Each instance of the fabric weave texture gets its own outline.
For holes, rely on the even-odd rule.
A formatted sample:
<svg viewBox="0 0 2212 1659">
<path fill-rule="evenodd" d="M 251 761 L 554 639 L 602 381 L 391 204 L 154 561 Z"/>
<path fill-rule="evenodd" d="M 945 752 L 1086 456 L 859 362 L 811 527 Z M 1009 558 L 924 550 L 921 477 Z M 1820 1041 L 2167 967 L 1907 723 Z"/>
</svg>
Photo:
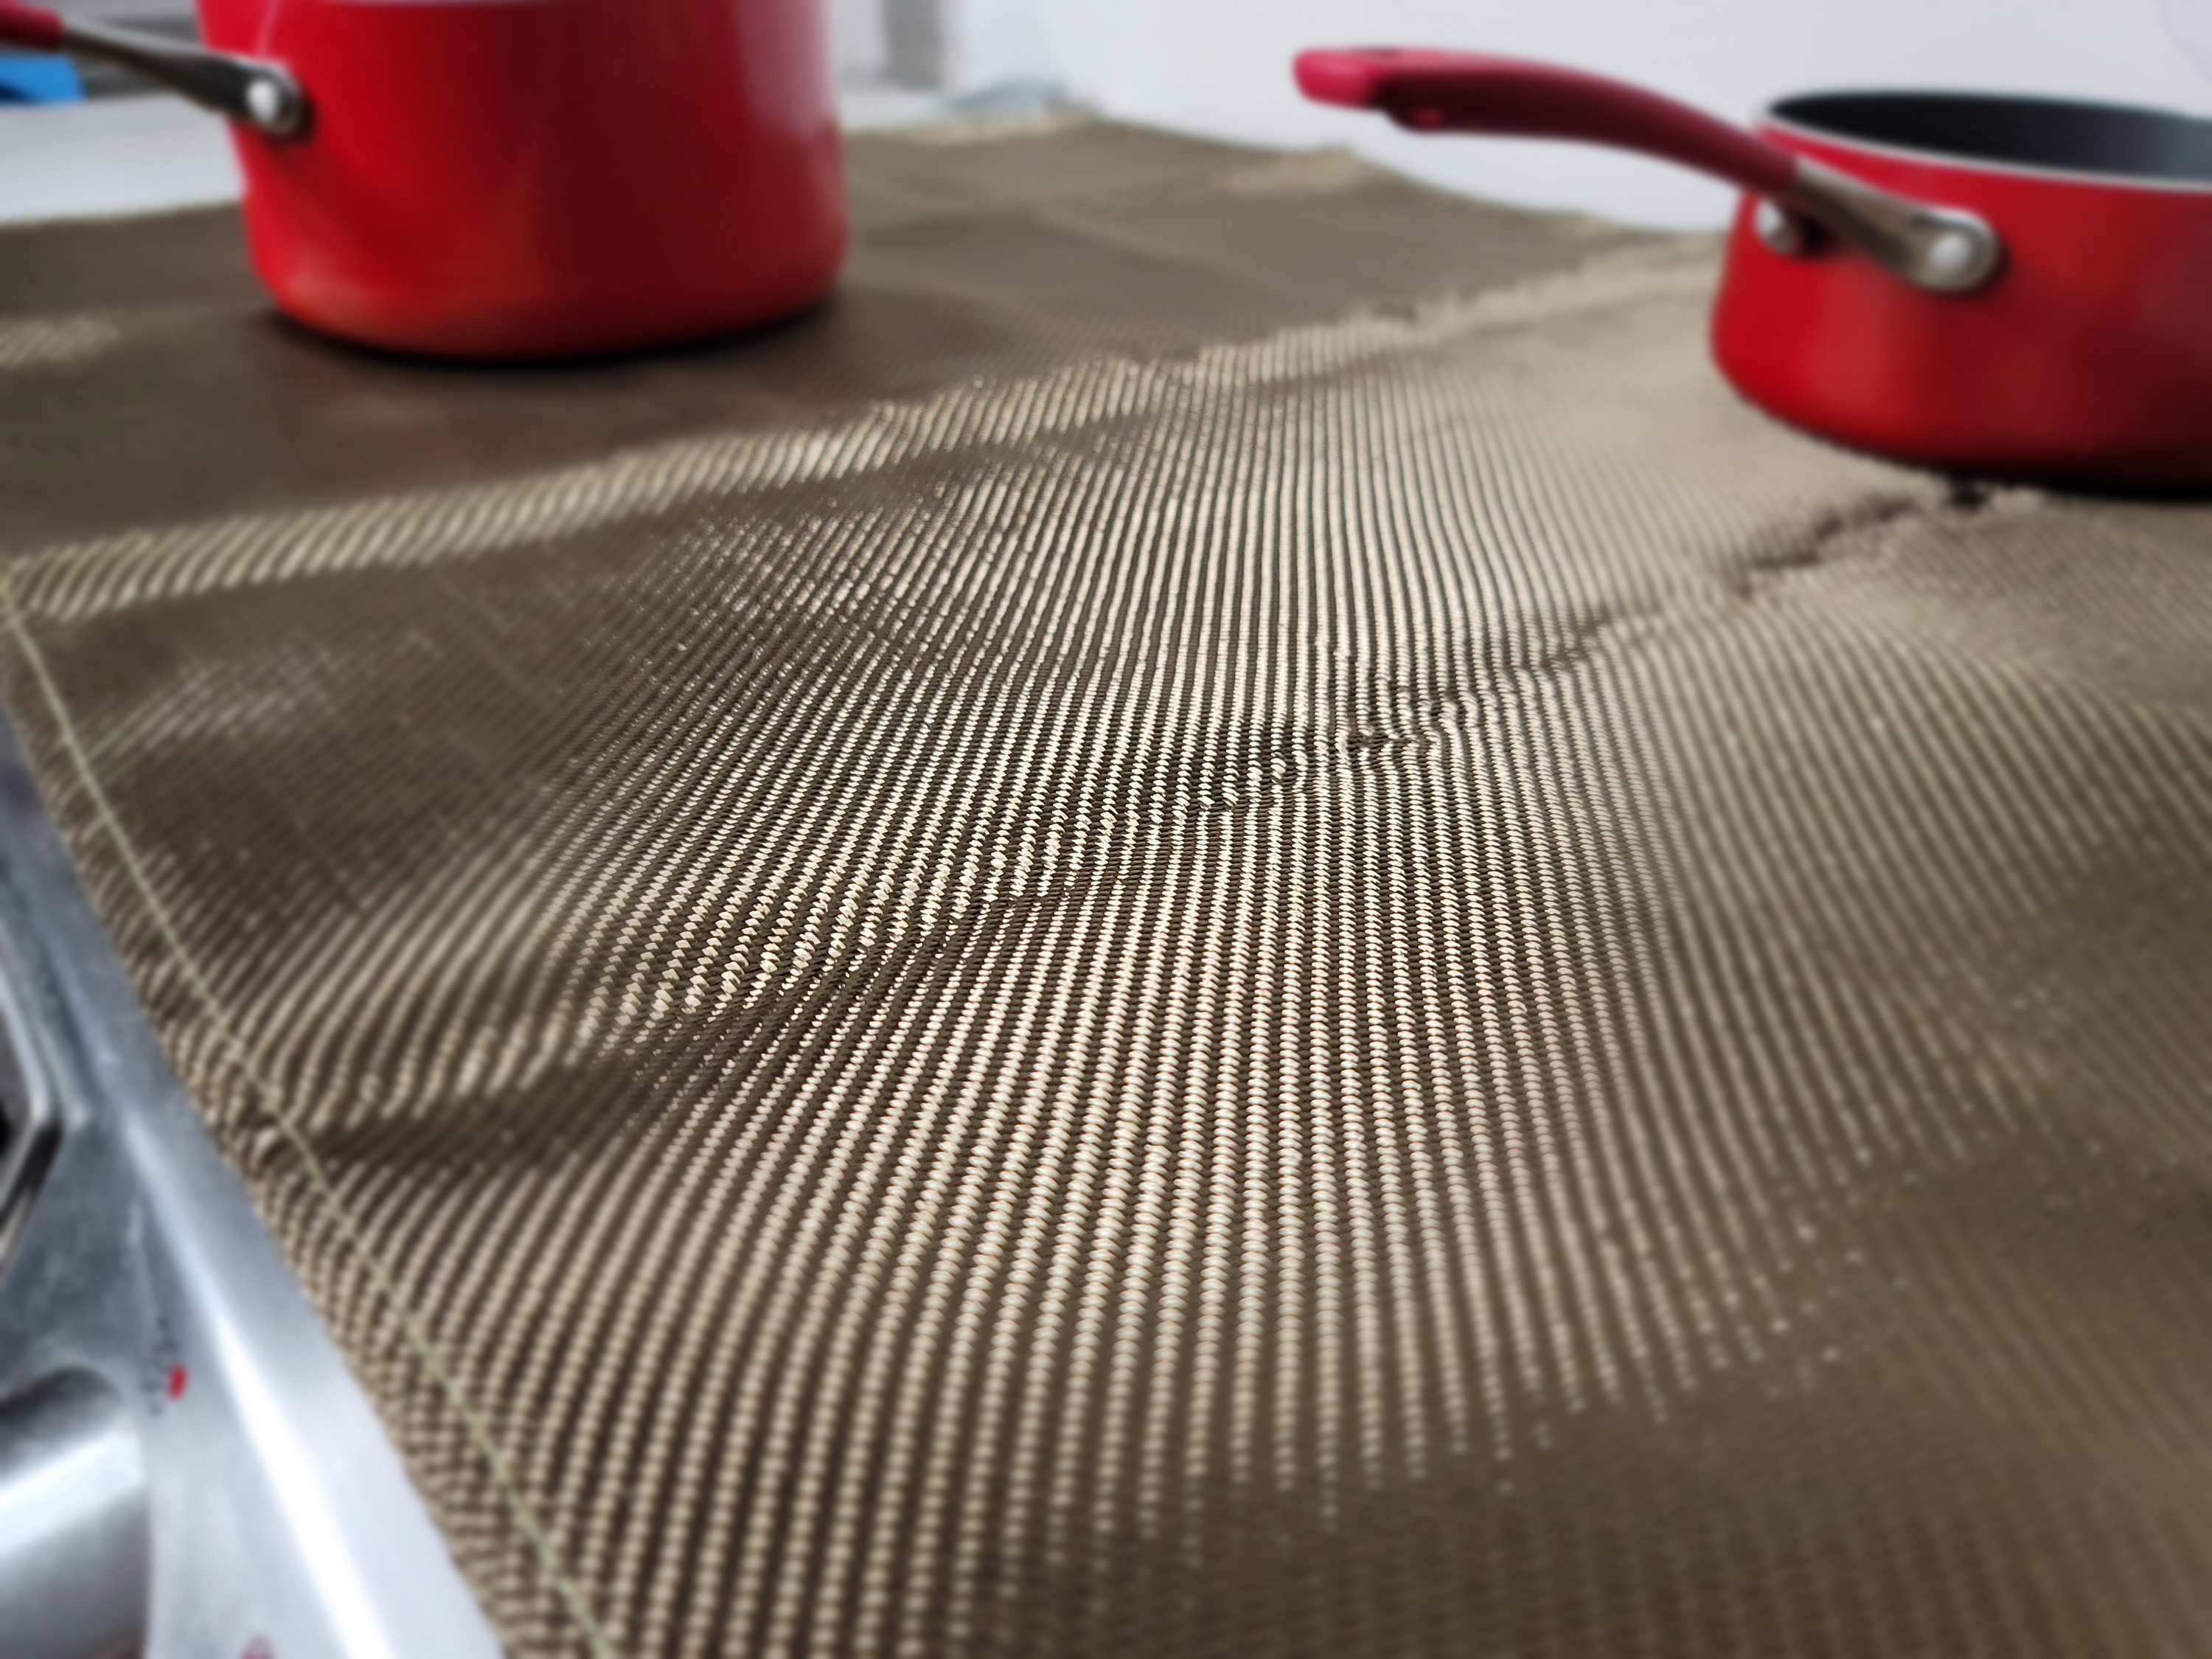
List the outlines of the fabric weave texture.
<svg viewBox="0 0 2212 1659">
<path fill-rule="evenodd" d="M 1947 481 L 1826 448 L 1738 405 L 1704 356 L 1714 247 L 1449 201 L 1333 155 L 1279 158 L 1092 123 L 855 141 L 857 252 L 843 297 L 780 331 L 696 352 L 527 373 L 410 365 L 323 346 L 261 314 L 216 215 L 0 236 L 0 487 L 7 489 L 8 710 L 169 1055 L 362 1382 L 515 1655 L 2142 1655 L 2198 1651 L 2212 1629 L 2212 509 Z"/>
</svg>

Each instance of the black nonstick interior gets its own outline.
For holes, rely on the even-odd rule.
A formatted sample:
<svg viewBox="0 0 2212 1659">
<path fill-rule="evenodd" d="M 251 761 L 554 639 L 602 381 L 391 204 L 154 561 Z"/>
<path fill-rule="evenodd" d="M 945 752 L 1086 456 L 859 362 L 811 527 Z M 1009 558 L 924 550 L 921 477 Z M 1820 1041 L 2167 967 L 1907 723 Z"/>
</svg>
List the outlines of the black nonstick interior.
<svg viewBox="0 0 2212 1659">
<path fill-rule="evenodd" d="M 1956 159 L 2051 170 L 2166 181 L 2212 183 L 2212 121 L 2134 107 L 2051 100 L 1957 94 L 1840 93 L 1794 97 L 1774 106 L 1773 115 L 1796 126 L 1849 140 L 1929 152 Z"/>
</svg>

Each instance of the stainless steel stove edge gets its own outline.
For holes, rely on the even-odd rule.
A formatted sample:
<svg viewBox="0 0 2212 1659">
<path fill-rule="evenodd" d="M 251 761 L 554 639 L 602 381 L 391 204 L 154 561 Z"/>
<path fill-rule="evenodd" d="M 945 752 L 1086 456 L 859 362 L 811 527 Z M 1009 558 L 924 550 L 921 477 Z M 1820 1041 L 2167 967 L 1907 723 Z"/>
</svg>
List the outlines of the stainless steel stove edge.
<svg viewBox="0 0 2212 1659">
<path fill-rule="evenodd" d="M 0 1621 L 11 1659 L 43 1659 L 142 1631 L 150 1659 L 476 1659 L 500 1650 L 375 1416 L 173 1076 L 35 793 L 14 734 L 0 725 L 0 1023 L 12 1022 L 33 1088 L 46 1087 L 58 1130 L 46 1165 L 0 1255 Z"/>
</svg>

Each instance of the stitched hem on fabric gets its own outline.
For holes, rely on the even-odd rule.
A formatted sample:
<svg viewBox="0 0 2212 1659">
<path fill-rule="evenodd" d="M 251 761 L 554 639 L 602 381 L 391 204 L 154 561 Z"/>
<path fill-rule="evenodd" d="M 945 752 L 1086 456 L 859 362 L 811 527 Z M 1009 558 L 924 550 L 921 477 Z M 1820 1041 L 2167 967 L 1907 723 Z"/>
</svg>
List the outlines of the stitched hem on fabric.
<svg viewBox="0 0 2212 1659">
<path fill-rule="evenodd" d="M 282 1108 L 240 1038 L 233 1030 L 155 889 L 150 876 L 101 786 L 56 681 L 18 609 L 12 579 L 0 574 L 0 608 L 53 720 L 61 744 L 161 939 L 215 1028 L 216 1036 L 248 1084 L 254 1100 L 300 1159 L 319 1203 L 398 1319 L 404 1335 L 491 1474 L 495 1485 L 595 1659 L 612 1659 L 612 1650 L 584 1603 L 580 1589 L 562 1566 L 552 1541 L 514 1480 L 505 1457 L 442 1359 L 401 1290 L 345 1206 L 313 1147 Z"/>
</svg>

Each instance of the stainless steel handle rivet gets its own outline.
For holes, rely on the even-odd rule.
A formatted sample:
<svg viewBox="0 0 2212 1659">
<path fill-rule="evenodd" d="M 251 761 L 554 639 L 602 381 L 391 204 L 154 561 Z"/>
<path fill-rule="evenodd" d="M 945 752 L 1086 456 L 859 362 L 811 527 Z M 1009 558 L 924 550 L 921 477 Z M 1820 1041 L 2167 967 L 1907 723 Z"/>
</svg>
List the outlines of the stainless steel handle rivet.
<svg viewBox="0 0 2212 1659">
<path fill-rule="evenodd" d="M 1773 252 L 1789 258 L 1805 258 L 1814 252 L 1812 229 L 1806 221 L 1764 198 L 1754 205 L 1753 228 L 1759 240 Z"/>
<path fill-rule="evenodd" d="M 283 89 L 271 80 L 262 78 L 252 81 L 247 90 L 246 99 L 248 112 L 256 124 L 264 128 L 273 128 L 282 121 L 285 113 L 287 103 Z"/>
</svg>

